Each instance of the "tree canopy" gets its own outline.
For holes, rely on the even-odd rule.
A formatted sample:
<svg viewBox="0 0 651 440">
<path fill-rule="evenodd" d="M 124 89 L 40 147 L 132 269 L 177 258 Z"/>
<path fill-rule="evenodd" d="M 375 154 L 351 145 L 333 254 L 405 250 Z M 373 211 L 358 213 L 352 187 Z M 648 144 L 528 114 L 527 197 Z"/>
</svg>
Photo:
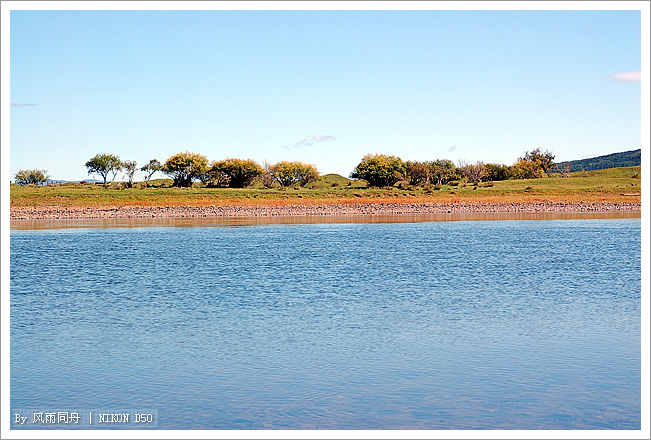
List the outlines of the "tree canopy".
<svg viewBox="0 0 651 440">
<path fill-rule="evenodd" d="M 287 187 L 296 184 L 302 187 L 309 183 L 317 180 L 319 176 L 319 172 L 315 166 L 297 161 L 293 162 L 284 161 L 268 166 L 267 171 L 271 177 L 279 183 L 283 187 Z"/>
<path fill-rule="evenodd" d="M 145 178 L 145 185 L 148 186 L 148 183 L 154 173 L 160 171 L 162 167 L 160 163 L 157 159 L 151 159 L 148 164 L 144 165 L 140 170 L 146 173 Z"/>
<path fill-rule="evenodd" d="M 543 151 L 539 148 L 533 149 L 535 150 L 525 152 L 524 156 L 518 159 L 518 163 L 525 161 L 532 163 L 537 170 L 538 175 L 540 172 L 548 174 L 554 166 L 555 155 L 548 151 Z"/>
<path fill-rule="evenodd" d="M 133 179 L 135 172 L 137 169 L 137 162 L 135 161 L 130 161 L 126 160 L 128 161 L 124 161 L 122 165 L 126 175 L 127 175 L 128 180 L 127 187 L 131 187 L 133 183 Z"/>
<path fill-rule="evenodd" d="M 407 164 L 399 157 L 381 154 L 366 154 L 351 174 L 350 178 L 366 180 L 370 186 L 377 187 L 384 187 L 393 185 L 406 176 L 407 172 Z"/>
<path fill-rule="evenodd" d="M 203 178 L 208 172 L 208 159 L 203 155 L 186 151 L 185 153 L 179 153 L 169 158 L 161 168 L 161 171 L 170 176 L 174 179 L 174 186 L 187 187 L 191 186 L 193 180 Z"/>
<path fill-rule="evenodd" d="M 118 156 L 110 154 L 98 154 L 86 162 L 85 166 L 88 171 L 88 175 L 97 174 L 103 178 L 103 184 L 107 186 L 107 180 L 109 175 L 112 174 L 111 182 L 114 180 L 118 172 L 122 170 L 123 166 L 123 163 Z"/>
<path fill-rule="evenodd" d="M 250 185 L 256 177 L 261 175 L 265 172 L 258 163 L 250 159 L 245 160 L 239 159 L 229 158 L 224 160 L 213 162 L 210 172 L 219 179 L 223 175 L 225 181 L 230 187 L 237 188 L 243 188 Z"/>
</svg>

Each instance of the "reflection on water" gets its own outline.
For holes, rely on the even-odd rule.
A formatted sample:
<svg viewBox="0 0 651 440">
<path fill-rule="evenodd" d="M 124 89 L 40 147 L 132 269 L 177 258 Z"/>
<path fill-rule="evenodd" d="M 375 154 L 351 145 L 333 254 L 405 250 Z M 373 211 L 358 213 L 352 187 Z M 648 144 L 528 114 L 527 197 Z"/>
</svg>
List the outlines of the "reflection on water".
<svg viewBox="0 0 651 440">
<path fill-rule="evenodd" d="M 149 218 L 113 219 L 11 220 L 11 229 L 19 230 L 36 229 L 91 228 L 152 227 L 199 227 L 222 226 L 248 226 L 274 224 L 314 224 L 349 223 L 403 223 L 449 221 L 481 221 L 504 220 L 558 220 L 581 219 L 607 219 L 640 218 L 641 212 L 557 212 L 523 213 L 472 213 L 364 215 L 315 216 L 235 217 L 193 218 Z"/>
</svg>

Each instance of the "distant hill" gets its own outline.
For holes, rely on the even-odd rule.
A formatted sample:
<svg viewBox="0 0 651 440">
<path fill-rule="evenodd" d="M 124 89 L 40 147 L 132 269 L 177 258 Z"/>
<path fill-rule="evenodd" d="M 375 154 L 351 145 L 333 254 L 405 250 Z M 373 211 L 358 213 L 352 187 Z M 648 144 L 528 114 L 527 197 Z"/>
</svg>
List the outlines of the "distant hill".
<svg viewBox="0 0 651 440">
<path fill-rule="evenodd" d="M 585 170 L 586 171 L 606 169 L 611 168 L 635 166 L 641 166 L 641 149 L 639 149 L 590 158 L 586 159 L 562 162 L 558 163 L 559 168 L 563 168 L 566 164 L 570 164 L 570 171 L 572 172 Z"/>
</svg>

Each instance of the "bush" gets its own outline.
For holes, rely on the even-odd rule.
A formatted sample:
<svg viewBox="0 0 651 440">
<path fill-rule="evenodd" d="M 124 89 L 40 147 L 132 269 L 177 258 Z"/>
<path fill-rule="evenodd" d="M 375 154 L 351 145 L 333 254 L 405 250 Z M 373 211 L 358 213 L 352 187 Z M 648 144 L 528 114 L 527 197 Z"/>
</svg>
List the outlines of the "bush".
<svg viewBox="0 0 651 440">
<path fill-rule="evenodd" d="M 219 181 L 224 181 L 229 186 L 235 188 L 243 188 L 250 185 L 254 181 L 256 177 L 261 175 L 265 172 L 258 163 L 250 159 L 245 160 L 228 158 L 224 160 L 213 163 L 210 171 L 211 177 L 215 177 Z"/>
<path fill-rule="evenodd" d="M 203 155 L 186 151 L 185 153 L 179 153 L 169 158 L 161 168 L 161 171 L 170 176 L 174 179 L 174 186 L 184 187 L 188 187 L 192 185 L 192 181 L 196 179 L 204 179 L 208 171 L 208 163 L 207 158 Z"/>
<path fill-rule="evenodd" d="M 531 179 L 540 178 L 544 176 L 544 170 L 535 163 L 524 159 L 519 161 L 511 167 L 511 174 L 513 178 L 520 179 Z"/>
<path fill-rule="evenodd" d="M 317 168 L 313 165 L 306 164 L 297 161 L 293 162 L 284 161 L 271 165 L 266 164 L 266 169 L 268 178 L 263 180 L 264 186 L 269 187 L 269 177 L 279 183 L 283 188 L 297 184 L 301 187 L 303 187 L 309 183 L 314 182 L 318 179 L 319 175 Z"/>
<path fill-rule="evenodd" d="M 383 187 L 392 186 L 399 181 L 405 178 L 407 171 L 407 166 L 405 162 L 398 157 L 380 154 L 366 154 L 349 177 L 353 178 L 366 180 L 371 187 Z"/>
<path fill-rule="evenodd" d="M 509 166 L 498 164 L 491 163 L 485 164 L 486 172 L 486 180 L 491 181 L 501 181 L 508 180 L 511 176 L 511 170 Z"/>
<path fill-rule="evenodd" d="M 21 185 L 31 185 L 29 184 L 41 185 L 45 183 L 49 180 L 50 176 L 48 175 L 47 170 L 31 169 L 33 170 L 22 170 L 18 171 L 15 175 L 15 180 L 16 184 Z"/>
</svg>

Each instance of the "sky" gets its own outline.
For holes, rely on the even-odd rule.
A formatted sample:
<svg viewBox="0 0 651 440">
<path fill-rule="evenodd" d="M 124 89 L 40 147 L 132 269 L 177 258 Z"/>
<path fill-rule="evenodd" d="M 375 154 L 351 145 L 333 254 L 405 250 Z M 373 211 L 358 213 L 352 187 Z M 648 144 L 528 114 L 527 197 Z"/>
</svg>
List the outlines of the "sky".
<svg viewBox="0 0 651 440">
<path fill-rule="evenodd" d="M 641 82 L 649 79 L 642 76 L 641 10 L 421 10 L 438 5 L 418 2 L 416 10 L 100 10 L 91 2 L 75 2 L 74 10 L 10 10 L 10 114 L 10 178 L 21 169 L 47 169 L 52 179 L 79 180 L 91 178 L 83 164 L 96 154 L 111 153 L 142 166 L 154 158 L 163 162 L 176 153 L 187 151 L 203 154 L 211 161 L 232 157 L 272 162 L 296 160 L 316 165 L 320 172 L 348 176 L 366 153 L 394 154 L 405 160 L 447 160 L 510 164 L 535 147 L 554 152 L 557 161 L 573 160 L 641 148 L 642 115 Z M 121 3 L 119 7 L 163 8 L 162 3 Z M 549 8 L 566 8 L 568 3 L 555 1 Z M 509 2 L 509 9 L 523 6 L 518 2 Z"/>
</svg>

